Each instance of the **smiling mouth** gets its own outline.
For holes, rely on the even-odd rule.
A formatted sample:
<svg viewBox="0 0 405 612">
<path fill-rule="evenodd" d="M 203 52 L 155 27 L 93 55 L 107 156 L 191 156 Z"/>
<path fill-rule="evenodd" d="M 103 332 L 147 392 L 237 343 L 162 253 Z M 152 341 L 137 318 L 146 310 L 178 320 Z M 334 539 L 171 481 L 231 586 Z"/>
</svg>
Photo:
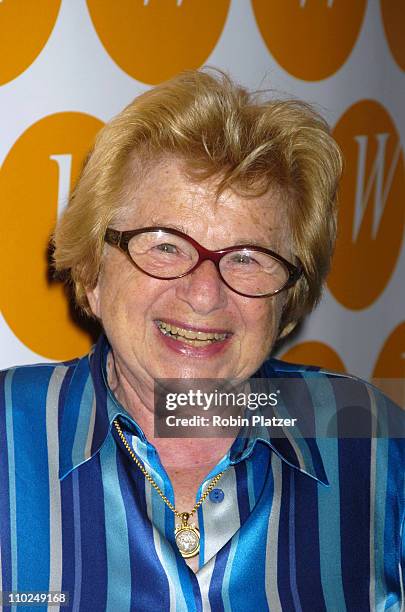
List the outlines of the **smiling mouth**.
<svg viewBox="0 0 405 612">
<path fill-rule="evenodd" d="M 214 343 L 223 341 L 231 335 L 230 333 L 226 332 L 222 333 L 212 332 L 205 332 L 182 328 L 157 319 L 156 324 L 159 330 L 163 335 L 168 336 L 175 340 L 197 347 L 203 347 Z"/>
</svg>

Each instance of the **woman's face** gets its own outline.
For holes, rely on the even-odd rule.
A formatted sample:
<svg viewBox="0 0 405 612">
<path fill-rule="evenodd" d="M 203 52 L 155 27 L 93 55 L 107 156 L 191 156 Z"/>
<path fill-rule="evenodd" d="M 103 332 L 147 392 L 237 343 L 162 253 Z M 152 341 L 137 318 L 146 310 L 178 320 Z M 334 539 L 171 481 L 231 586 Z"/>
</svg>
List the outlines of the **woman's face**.
<svg viewBox="0 0 405 612">
<path fill-rule="evenodd" d="M 190 275 L 174 280 L 153 279 L 135 268 L 124 254 L 114 247 L 107 246 L 97 286 L 87 294 L 93 311 L 100 319 L 112 347 L 116 364 L 132 386 L 145 385 L 151 389 L 155 378 L 247 378 L 258 368 L 268 355 L 277 335 L 281 312 L 285 297 L 283 293 L 270 298 L 248 298 L 236 294 L 221 281 L 213 262 L 206 261 Z M 116 229 L 127 230 L 150 226 L 161 226 L 179 229 L 193 238 L 206 248 L 215 250 L 242 243 L 251 243 L 269 248 L 291 260 L 285 207 L 278 196 L 270 193 L 264 196 L 245 198 L 231 191 L 226 192 L 217 199 L 215 193 L 217 177 L 196 184 L 183 174 L 181 161 L 171 158 L 154 165 L 129 199 L 129 207 Z M 186 330 L 227 333 L 226 339 L 196 347 L 184 341 L 169 338 L 160 331 L 157 321 L 173 325 Z"/>
</svg>

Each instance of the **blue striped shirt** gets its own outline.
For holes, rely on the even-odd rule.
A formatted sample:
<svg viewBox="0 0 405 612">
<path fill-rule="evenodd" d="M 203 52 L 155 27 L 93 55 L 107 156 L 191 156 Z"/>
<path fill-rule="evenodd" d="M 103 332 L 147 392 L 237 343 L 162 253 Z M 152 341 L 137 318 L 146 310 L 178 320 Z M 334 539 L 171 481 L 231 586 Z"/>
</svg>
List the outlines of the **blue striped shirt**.
<svg viewBox="0 0 405 612">
<path fill-rule="evenodd" d="M 0 400 L 0 591 L 68 591 L 70 603 L 61 610 L 125 612 L 188 611 L 333 611 L 401 610 L 404 600 L 401 564 L 401 542 L 404 517 L 404 474 L 405 456 L 403 440 L 383 438 L 318 438 L 266 437 L 237 438 L 230 450 L 200 486 L 197 500 L 214 475 L 225 469 L 216 491 L 197 510 L 202 542 L 197 574 L 187 567 L 174 542 L 175 517 L 128 455 L 111 421 L 118 417 L 128 443 L 172 503 L 174 491 L 155 450 L 136 423 L 115 398 L 107 385 L 106 362 L 109 346 L 103 336 L 89 356 L 66 363 L 18 367 L 1 373 Z M 338 375 L 269 359 L 258 372 L 261 377 L 298 376 L 302 383 L 302 403 L 313 407 L 315 429 L 320 431 L 339 401 Z M 379 408 L 389 400 L 367 383 L 346 376 L 353 386 L 357 404 Z M 43 610 L 47 607 L 19 606 L 16 610 Z M 310 381 L 316 377 L 318 384 L 313 388 Z"/>
</svg>

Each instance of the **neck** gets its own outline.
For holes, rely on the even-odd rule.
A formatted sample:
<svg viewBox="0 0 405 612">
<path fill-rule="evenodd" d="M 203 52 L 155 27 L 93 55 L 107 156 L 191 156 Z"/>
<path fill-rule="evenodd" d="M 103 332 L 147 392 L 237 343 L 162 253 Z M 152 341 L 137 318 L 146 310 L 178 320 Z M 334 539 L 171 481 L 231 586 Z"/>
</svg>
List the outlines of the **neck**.
<svg viewBox="0 0 405 612">
<path fill-rule="evenodd" d="M 194 471 L 207 474 L 219 461 L 226 453 L 234 440 L 234 437 L 220 438 L 216 437 L 210 438 L 164 438 L 155 436 L 154 417 L 153 392 L 142 393 L 141 389 L 132 385 L 110 351 L 107 362 L 107 377 L 109 386 L 119 401 L 142 429 L 148 441 L 154 445 L 159 454 L 160 459 L 166 470 L 170 472 Z"/>
</svg>

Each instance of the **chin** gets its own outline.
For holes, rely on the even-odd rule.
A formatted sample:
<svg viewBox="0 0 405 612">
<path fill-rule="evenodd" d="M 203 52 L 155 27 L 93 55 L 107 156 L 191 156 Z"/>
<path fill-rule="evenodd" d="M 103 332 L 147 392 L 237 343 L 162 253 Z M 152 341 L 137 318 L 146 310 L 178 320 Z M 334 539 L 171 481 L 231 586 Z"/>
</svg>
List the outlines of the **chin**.
<svg viewBox="0 0 405 612">
<path fill-rule="evenodd" d="M 195 364 L 190 363 L 186 364 L 180 364 L 176 365 L 172 364 L 168 367 L 163 365 L 158 371 L 159 372 L 157 378 L 180 378 L 189 379 L 212 378 L 228 378 L 232 377 L 232 374 L 228 372 L 221 372 L 218 366 L 214 367 L 207 364 Z"/>
</svg>

